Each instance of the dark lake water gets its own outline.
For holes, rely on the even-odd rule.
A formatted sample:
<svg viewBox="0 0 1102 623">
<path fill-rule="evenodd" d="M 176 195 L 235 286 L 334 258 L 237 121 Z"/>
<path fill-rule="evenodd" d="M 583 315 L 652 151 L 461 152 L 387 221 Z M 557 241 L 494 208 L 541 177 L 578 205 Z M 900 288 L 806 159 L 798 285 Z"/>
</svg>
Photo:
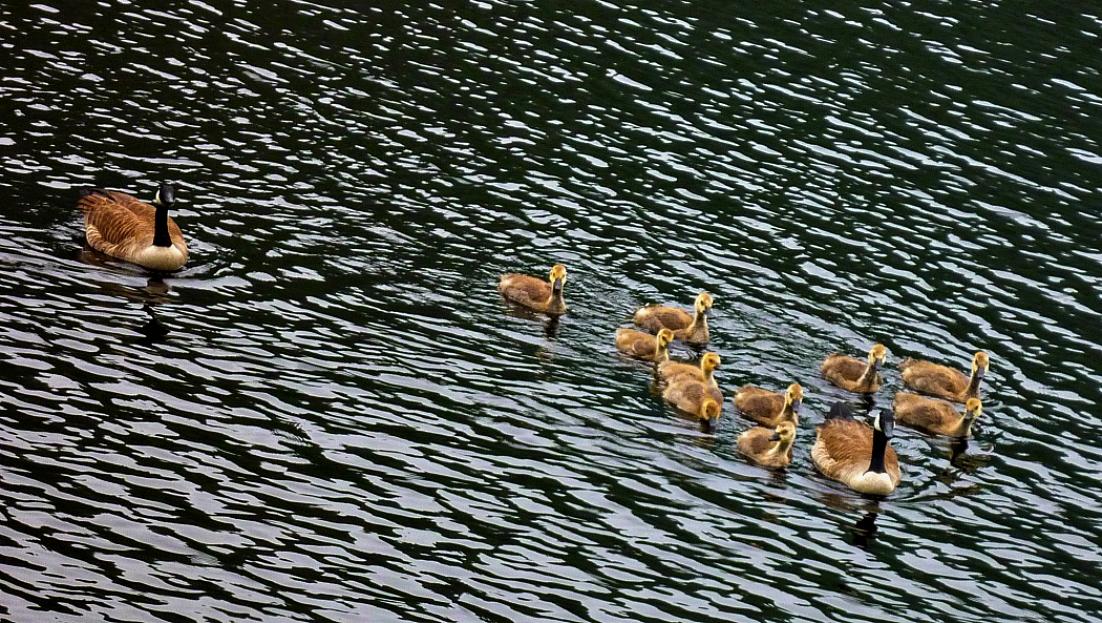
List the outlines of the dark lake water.
<svg viewBox="0 0 1102 623">
<path fill-rule="evenodd" d="M 1102 7 L 1089 3 L 649 3 L 439 3 L 223 2 L 193 0 L 141 8 L 135 3 L 0 4 L 0 621 L 566 621 L 1087 621 L 1102 611 L 1102 440 L 1098 405 L 1102 395 Z M 896 363 L 911 355 L 962 366 L 981 347 L 992 355 L 981 428 L 966 447 L 897 428 L 904 483 L 889 499 L 868 499 L 816 474 L 808 453 L 830 403 L 849 396 L 818 378 L 817 363 L 831 350 L 862 354 L 877 340 L 891 349 L 878 408 L 901 386 Z M 617 357 L 612 336 L 638 305 L 658 301 L 689 305 L 698 290 L 713 292 L 712 346 L 724 359 L 717 377 L 728 396 L 743 383 L 806 387 L 793 467 L 777 474 L 746 463 L 734 446 L 747 422 L 727 404 L 715 435 L 704 434 L 653 396 L 647 366 Z M 86 250 L 75 202 L 78 187 L 97 184 L 150 197 L 161 180 L 178 184 L 178 219 L 193 251 L 186 269 L 162 281 Z M 507 309 L 494 289 L 499 272 L 545 273 L 554 261 L 568 265 L 570 313 L 557 325 Z"/>
</svg>

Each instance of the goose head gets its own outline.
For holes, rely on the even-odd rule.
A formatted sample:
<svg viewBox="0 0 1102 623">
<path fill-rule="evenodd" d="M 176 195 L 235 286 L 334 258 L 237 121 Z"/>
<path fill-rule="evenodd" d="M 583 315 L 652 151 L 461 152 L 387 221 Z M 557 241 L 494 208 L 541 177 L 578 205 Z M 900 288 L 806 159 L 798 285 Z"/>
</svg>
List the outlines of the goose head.
<svg viewBox="0 0 1102 623">
<path fill-rule="evenodd" d="M 965 404 L 965 418 L 970 421 L 972 421 L 979 417 L 982 413 L 982 402 L 977 398 L 969 398 Z"/>
<path fill-rule="evenodd" d="M 716 353 L 712 352 L 708 352 L 701 358 L 701 369 L 705 375 L 709 375 L 714 372 L 714 370 L 720 366 L 721 362 L 720 356 Z"/>
<path fill-rule="evenodd" d="M 791 383 L 788 387 L 785 393 L 785 405 L 790 407 L 793 414 L 798 414 L 800 408 L 802 404 L 803 396 L 803 390 L 801 385 L 797 383 Z"/>
<path fill-rule="evenodd" d="M 549 281 L 553 290 L 557 293 L 561 292 L 567 280 L 567 269 L 561 264 L 555 264 L 551 269 L 549 275 Z"/>
<path fill-rule="evenodd" d="M 159 188 L 151 204 L 157 207 L 171 208 L 174 202 L 174 185 L 170 183 L 162 183 Z"/>
<path fill-rule="evenodd" d="M 663 328 L 656 334 L 656 353 L 660 356 L 668 351 L 668 347 L 672 342 L 674 338 L 673 332 L 667 328 Z"/>
<path fill-rule="evenodd" d="M 702 315 L 708 312 L 713 307 L 713 297 L 707 292 L 700 292 L 694 302 L 694 309 L 697 315 Z"/>
<path fill-rule="evenodd" d="M 868 354 L 868 364 L 878 371 L 879 371 L 885 360 L 887 355 L 887 349 L 884 345 L 877 343 L 872 346 Z"/>
<path fill-rule="evenodd" d="M 894 427 L 894 413 L 889 410 L 880 410 L 873 417 L 872 423 L 874 430 L 882 434 L 885 438 L 889 440 L 893 437 Z"/>
<path fill-rule="evenodd" d="M 715 430 L 716 425 L 721 413 L 721 406 L 712 399 L 707 399 L 702 402 L 698 415 L 703 430 L 710 432 Z"/>
<path fill-rule="evenodd" d="M 784 421 L 777 425 L 773 434 L 770 438 L 771 441 L 780 442 L 779 447 L 786 448 L 791 445 L 794 439 L 796 431 L 796 426 L 792 422 Z"/>
<path fill-rule="evenodd" d="M 979 351 L 974 354 L 971 365 L 972 374 L 981 380 L 985 375 L 989 366 L 989 356 L 983 351 Z"/>
</svg>

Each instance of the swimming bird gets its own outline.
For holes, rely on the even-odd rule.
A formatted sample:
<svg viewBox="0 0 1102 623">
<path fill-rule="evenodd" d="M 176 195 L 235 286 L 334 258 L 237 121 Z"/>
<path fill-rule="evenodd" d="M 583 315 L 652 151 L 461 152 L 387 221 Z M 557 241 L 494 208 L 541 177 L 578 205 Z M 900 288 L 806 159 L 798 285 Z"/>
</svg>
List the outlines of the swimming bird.
<svg viewBox="0 0 1102 623">
<path fill-rule="evenodd" d="M 668 361 L 668 348 L 673 339 L 673 333 L 667 329 L 660 330 L 657 335 L 625 328 L 617 329 L 615 338 L 617 349 L 624 354 L 635 358 L 661 362 Z"/>
<path fill-rule="evenodd" d="M 923 393 L 963 404 L 968 398 L 978 398 L 980 385 L 989 367 L 989 357 L 985 352 L 979 351 L 974 354 L 971 365 L 971 376 L 966 376 L 956 369 L 922 360 L 908 358 L 903 360 L 900 365 L 902 378 L 904 385 Z"/>
<path fill-rule="evenodd" d="M 829 478 L 842 482 L 857 492 L 878 495 L 889 495 L 901 482 L 901 473 L 897 456 L 890 444 L 894 428 L 894 418 L 891 411 L 878 411 L 873 417 L 873 427 L 855 420 L 849 407 L 844 402 L 836 402 L 824 422 L 817 427 L 817 437 L 811 453 L 813 462 L 819 471 Z"/>
<path fill-rule="evenodd" d="M 748 385 L 739 389 L 734 398 L 735 406 L 742 414 L 766 427 L 775 427 L 782 422 L 787 421 L 798 424 L 798 412 L 803 400 L 803 393 L 802 386 L 797 383 L 791 383 L 784 393 L 773 392 L 754 386 Z"/>
<path fill-rule="evenodd" d="M 92 248 L 105 254 L 156 271 L 176 271 L 184 265 L 188 257 L 187 244 L 178 225 L 167 213 L 174 203 L 174 185 L 163 182 L 151 203 L 146 203 L 126 193 L 95 188 L 82 189 L 77 204 L 83 213 L 86 240 Z"/>
<path fill-rule="evenodd" d="M 666 361 L 658 364 L 657 369 L 658 376 L 662 381 L 669 382 L 679 377 L 685 376 L 718 387 L 714 374 L 715 369 L 719 367 L 721 360 L 720 356 L 712 351 L 704 354 L 700 361 L 699 366 L 682 362 Z M 667 328 L 661 331 L 669 331 Z"/>
<path fill-rule="evenodd" d="M 970 437 L 973 423 L 982 413 L 982 402 L 976 398 L 970 398 L 966 401 L 964 413 L 958 413 L 952 403 L 907 392 L 897 392 L 893 401 L 893 407 L 897 421 L 901 424 L 936 434 L 958 437 Z"/>
<path fill-rule="evenodd" d="M 738 438 L 738 451 L 755 462 L 766 467 L 777 468 L 787 467 L 792 462 L 792 452 L 796 429 L 795 424 L 789 421 L 783 421 L 773 429 L 761 426 L 755 426 L 743 432 Z"/>
<path fill-rule="evenodd" d="M 836 353 L 829 354 L 821 364 L 821 371 L 824 377 L 833 384 L 849 391 L 859 393 L 874 393 L 879 390 L 882 380 L 879 371 L 887 354 L 887 349 L 880 343 L 872 345 L 865 363 L 856 358 Z"/>
<path fill-rule="evenodd" d="M 689 377 L 683 376 L 674 379 L 664 388 L 662 396 L 665 400 L 680 410 L 692 414 L 699 414 L 705 402 L 710 401 L 715 402 L 722 410 L 723 398 L 722 391 L 718 388 Z"/>
<path fill-rule="evenodd" d="M 694 302 L 694 310 L 692 314 L 680 308 L 657 305 L 651 305 L 640 308 L 635 312 L 633 319 L 635 324 L 649 331 L 654 332 L 664 327 L 673 330 L 675 339 L 682 340 L 691 344 L 706 344 L 710 338 L 707 323 L 707 314 L 713 304 L 713 297 L 708 292 L 700 292 Z"/>
<path fill-rule="evenodd" d="M 697 420 L 700 424 L 703 430 L 710 432 L 715 430 L 719 418 L 721 414 L 721 408 L 720 403 L 710 399 L 706 399 L 700 403 L 698 410 L 694 415 Z"/>
<path fill-rule="evenodd" d="M 509 273 L 501 276 L 498 289 L 504 298 L 518 304 L 536 311 L 552 314 L 563 314 L 568 310 L 563 295 L 564 286 L 567 280 L 567 270 L 562 264 L 555 264 L 550 270 L 548 282 L 524 274 Z"/>
</svg>

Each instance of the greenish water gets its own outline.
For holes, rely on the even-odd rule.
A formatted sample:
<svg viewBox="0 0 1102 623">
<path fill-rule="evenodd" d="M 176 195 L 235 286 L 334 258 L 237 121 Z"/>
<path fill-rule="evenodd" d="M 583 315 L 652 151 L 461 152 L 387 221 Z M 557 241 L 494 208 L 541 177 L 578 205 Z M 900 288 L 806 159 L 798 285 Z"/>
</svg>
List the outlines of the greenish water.
<svg viewBox="0 0 1102 623">
<path fill-rule="evenodd" d="M 593 2 L 555 8 L 535 3 L 243 4 L 191 1 L 144 9 L 130 4 L 0 5 L 0 514 L 0 619 L 15 621 L 887 621 L 1098 620 L 1102 507 L 1099 433 L 1102 135 L 1102 10 L 1086 4 L 956 3 L 889 5 L 674 3 L 640 6 Z M 809 455 L 815 425 L 841 393 L 818 378 L 817 363 L 833 349 L 860 354 L 878 340 L 892 351 L 878 408 L 901 386 L 895 362 L 912 355 L 962 366 L 980 347 L 992 355 L 981 430 L 965 448 L 900 428 L 894 440 L 906 481 L 886 500 L 865 499 L 815 474 Z M 715 435 L 705 435 L 650 394 L 648 367 L 616 356 L 611 335 L 640 303 L 689 303 L 701 288 L 715 294 L 711 347 L 724 357 L 718 377 L 727 395 L 744 382 L 779 388 L 796 379 L 807 392 L 792 468 L 775 474 L 742 461 L 734 440 L 749 423 L 727 408 Z M 179 220 L 193 252 L 186 270 L 162 282 L 85 250 L 74 203 L 78 187 L 97 184 L 150 196 L 160 180 L 178 183 Z M 570 313 L 556 325 L 507 309 L 494 290 L 499 272 L 544 273 L 553 261 L 568 265 Z"/>
</svg>

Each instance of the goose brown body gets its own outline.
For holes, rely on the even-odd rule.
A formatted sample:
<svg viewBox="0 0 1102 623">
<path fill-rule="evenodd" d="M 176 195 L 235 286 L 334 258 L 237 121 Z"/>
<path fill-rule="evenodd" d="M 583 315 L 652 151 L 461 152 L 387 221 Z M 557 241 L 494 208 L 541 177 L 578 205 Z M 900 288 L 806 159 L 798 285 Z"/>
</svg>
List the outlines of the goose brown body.
<svg viewBox="0 0 1102 623">
<path fill-rule="evenodd" d="M 766 467 L 779 468 L 787 467 L 792 462 L 793 445 L 796 429 L 795 424 L 788 422 L 782 422 L 773 429 L 760 426 L 756 426 L 740 434 L 738 441 L 738 451 L 755 462 Z"/>
<path fill-rule="evenodd" d="M 982 413 L 982 405 L 979 399 L 971 398 L 966 402 L 964 413 L 959 413 L 952 403 L 938 399 L 930 398 L 907 392 L 897 392 L 893 401 L 896 421 L 907 426 L 936 434 L 958 437 L 970 437 L 972 425 L 977 417 Z"/>
<path fill-rule="evenodd" d="M 668 347 L 673 338 L 672 332 L 667 329 L 660 330 L 657 335 L 630 329 L 619 329 L 616 333 L 616 346 L 620 352 L 631 357 L 659 362 L 664 362 L 668 360 Z"/>
<path fill-rule="evenodd" d="M 695 344 L 706 344 L 710 338 L 707 323 L 707 312 L 711 309 L 713 302 L 711 295 L 706 292 L 701 292 L 694 302 L 694 308 L 691 313 L 680 308 L 660 305 L 651 305 L 643 307 L 635 312 L 633 320 L 637 326 L 652 332 L 656 332 L 662 328 L 668 328 L 672 330 L 676 339 Z"/>
<path fill-rule="evenodd" d="M 533 310 L 553 314 L 563 314 L 568 310 L 563 295 L 567 275 L 565 267 L 558 263 L 551 268 L 548 281 L 522 274 L 512 273 L 505 274 L 500 277 L 498 288 L 503 297 L 510 301 Z"/>
<path fill-rule="evenodd" d="M 973 357 L 970 377 L 956 369 L 927 361 L 908 358 L 900 363 L 901 374 L 904 385 L 921 393 L 961 403 L 970 398 L 979 398 L 980 383 L 989 366 L 989 357 L 984 351 L 978 351 Z"/>
<path fill-rule="evenodd" d="M 736 408 L 745 416 L 764 426 L 772 428 L 777 426 L 785 420 L 796 424 L 798 420 L 798 413 L 803 397 L 802 386 L 794 382 L 782 393 L 769 391 L 759 387 L 747 385 L 739 389 L 734 398 Z"/>
<path fill-rule="evenodd" d="M 666 382 L 670 382 L 680 377 L 684 377 L 703 382 L 713 386 L 718 386 L 713 373 L 722 361 L 717 353 L 705 353 L 701 360 L 699 365 L 670 361 L 664 361 L 658 365 L 657 372 L 660 379 Z"/>
<path fill-rule="evenodd" d="M 156 207 L 123 192 L 98 189 L 84 189 L 77 204 L 83 215 L 86 240 L 92 248 L 107 255 L 153 270 L 162 271 L 173 271 L 183 267 L 188 257 L 187 244 L 180 229 L 174 220 L 167 216 L 168 206 L 163 204 Z M 155 244 L 157 210 L 166 210 L 167 237 L 160 245 Z M 156 202 L 160 203 L 160 191 Z"/>
<path fill-rule="evenodd" d="M 897 455 L 886 439 L 883 443 L 882 471 L 870 469 L 874 456 L 874 428 L 850 418 L 829 418 L 817 428 L 817 437 L 811 453 L 813 462 L 819 471 L 830 478 L 841 482 L 858 492 L 879 495 L 887 495 L 897 487 L 902 478 Z"/>
<path fill-rule="evenodd" d="M 845 355 L 834 353 L 827 356 L 821 364 L 821 371 L 824 377 L 833 384 L 843 389 L 857 393 L 874 393 L 879 390 L 882 383 L 882 378 L 878 372 L 887 354 L 887 350 L 882 344 L 875 344 L 870 350 L 866 361 Z"/>
</svg>

